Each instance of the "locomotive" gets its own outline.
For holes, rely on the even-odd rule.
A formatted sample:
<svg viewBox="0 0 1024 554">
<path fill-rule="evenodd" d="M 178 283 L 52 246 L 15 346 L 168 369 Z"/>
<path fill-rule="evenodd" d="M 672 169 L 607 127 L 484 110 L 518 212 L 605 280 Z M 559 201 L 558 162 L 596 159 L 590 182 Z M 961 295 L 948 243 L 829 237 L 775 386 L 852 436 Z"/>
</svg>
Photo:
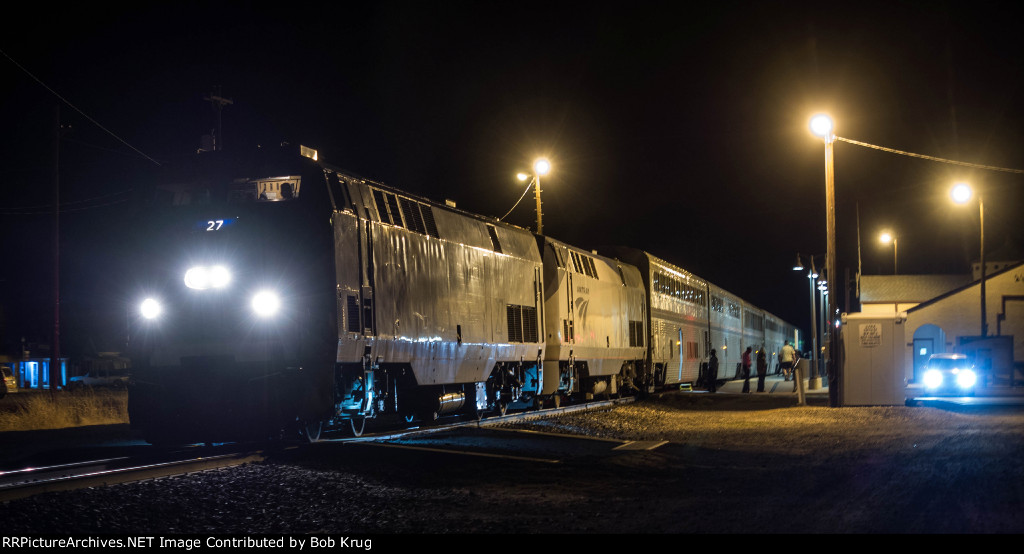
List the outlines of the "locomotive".
<svg viewBox="0 0 1024 554">
<path fill-rule="evenodd" d="M 450 414 L 482 415 L 594 397 L 649 392 L 661 387 L 694 382 L 712 344 L 737 352 L 747 345 L 776 348 L 796 334 L 794 327 L 670 263 L 635 248 L 609 248 L 603 256 L 507 223 L 425 199 L 318 161 L 312 151 L 283 146 L 241 156 L 218 152 L 201 154 L 170 170 L 141 192 L 134 318 L 129 349 L 135 368 L 129 394 L 130 425 L 151 443 L 218 442 L 266 438 L 296 432 L 316 441 L 326 429 L 344 428 L 359 436 L 368 419 L 384 416 L 431 420 Z"/>
</svg>

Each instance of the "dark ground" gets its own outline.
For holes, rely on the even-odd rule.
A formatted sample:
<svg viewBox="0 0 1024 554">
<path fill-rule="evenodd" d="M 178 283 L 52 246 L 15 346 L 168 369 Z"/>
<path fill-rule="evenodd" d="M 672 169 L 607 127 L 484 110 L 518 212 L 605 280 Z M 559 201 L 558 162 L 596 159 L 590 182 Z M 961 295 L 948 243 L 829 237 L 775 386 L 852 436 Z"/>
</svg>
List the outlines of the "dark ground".
<svg viewBox="0 0 1024 554">
<path fill-rule="evenodd" d="M 341 444 L 320 444 L 310 449 L 288 451 L 266 463 L 126 485 L 44 495 L 0 505 L 3 534 L 37 533 L 118 534 L 229 533 L 389 535 L 419 533 L 541 534 L 790 533 L 1019 533 L 1024 531 L 1024 413 L 1019 410 L 951 411 L 926 407 L 826 408 L 824 397 L 811 398 L 812 406 L 798 407 L 788 395 L 717 395 L 677 393 L 604 412 L 565 416 L 516 426 L 621 439 L 671 441 L 655 450 L 568 458 L 557 464 Z"/>
</svg>

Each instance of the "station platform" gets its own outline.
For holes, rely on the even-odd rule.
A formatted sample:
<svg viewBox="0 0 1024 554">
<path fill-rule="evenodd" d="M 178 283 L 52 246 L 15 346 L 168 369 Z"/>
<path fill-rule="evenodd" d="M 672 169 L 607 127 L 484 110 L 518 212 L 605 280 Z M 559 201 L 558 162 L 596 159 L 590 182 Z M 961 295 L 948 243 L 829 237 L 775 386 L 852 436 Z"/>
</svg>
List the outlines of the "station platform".
<svg viewBox="0 0 1024 554">
<path fill-rule="evenodd" d="M 781 374 L 777 375 L 767 375 L 765 381 L 765 392 L 757 393 L 757 376 L 750 377 L 750 394 L 789 394 L 796 396 L 795 383 L 791 380 L 787 381 Z M 742 394 L 744 379 L 732 379 L 720 384 L 718 388 L 718 393 Z M 813 390 L 809 386 L 809 379 L 803 379 L 804 391 L 807 395 L 828 395 L 827 379 L 823 376 L 818 379 L 819 386 Z"/>
</svg>

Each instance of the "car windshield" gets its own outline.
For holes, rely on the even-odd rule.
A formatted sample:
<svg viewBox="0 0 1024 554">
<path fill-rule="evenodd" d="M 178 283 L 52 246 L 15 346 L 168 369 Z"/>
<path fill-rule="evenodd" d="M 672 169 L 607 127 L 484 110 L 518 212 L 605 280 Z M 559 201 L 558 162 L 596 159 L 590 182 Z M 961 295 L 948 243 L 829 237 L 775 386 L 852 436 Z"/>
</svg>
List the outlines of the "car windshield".
<svg viewBox="0 0 1024 554">
<path fill-rule="evenodd" d="M 967 360 L 963 358 L 936 358 L 929 361 L 929 366 L 933 369 L 953 369 L 965 367 L 968 365 Z"/>
</svg>

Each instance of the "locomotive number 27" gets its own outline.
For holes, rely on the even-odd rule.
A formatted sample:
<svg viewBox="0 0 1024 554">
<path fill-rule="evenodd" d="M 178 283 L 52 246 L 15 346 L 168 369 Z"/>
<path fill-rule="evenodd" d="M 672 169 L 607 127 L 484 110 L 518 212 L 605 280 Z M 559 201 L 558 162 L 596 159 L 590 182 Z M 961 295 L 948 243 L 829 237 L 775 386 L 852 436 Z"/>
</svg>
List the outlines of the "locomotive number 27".
<svg viewBox="0 0 1024 554">
<path fill-rule="evenodd" d="M 220 229 L 224 225 L 224 220 L 211 220 L 207 222 L 207 226 L 206 231 L 215 231 Z"/>
</svg>

